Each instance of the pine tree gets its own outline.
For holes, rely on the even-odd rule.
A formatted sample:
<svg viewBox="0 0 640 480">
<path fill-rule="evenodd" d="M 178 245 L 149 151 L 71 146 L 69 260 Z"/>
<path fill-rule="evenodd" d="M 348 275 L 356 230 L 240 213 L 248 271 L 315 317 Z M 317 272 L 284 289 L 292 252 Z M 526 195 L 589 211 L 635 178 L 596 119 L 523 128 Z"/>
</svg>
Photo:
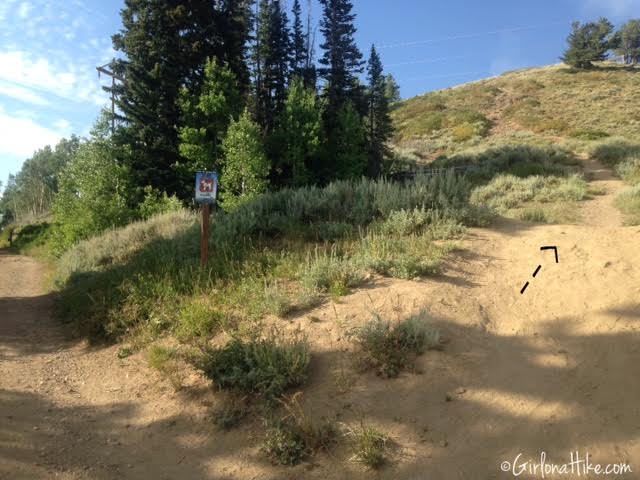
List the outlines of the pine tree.
<svg viewBox="0 0 640 480">
<path fill-rule="evenodd" d="M 367 168 L 367 158 L 365 142 L 365 130 L 362 121 L 362 117 L 351 102 L 348 100 L 338 113 L 337 120 L 337 127 L 334 135 L 335 147 L 335 177 L 342 179 L 356 179 L 364 175 Z"/>
<path fill-rule="evenodd" d="M 219 169 L 221 164 L 221 142 L 225 135 L 231 120 L 238 117 L 242 110 L 242 99 L 235 76 L 227 66 L 214 59 L 206 63 L 204 81 L 199 95 L 194 95 L 186 88 L 181 89 L 180 103 L 183 115 L 183 124 L 179 130 L 180 143 L 179 148 L 181 154 L 185 161 L 180 163 L 177 169 L 186 181 L 190 181 L 194 171 Z"/>
<path fill-rule="evenodd" d="M 217 22 L 217 31 L 222 43 L 221 53 L 218 58 L 227 65 L 236 78 L 239 91 L 243 94 L 248 93 L 250 88 L 250 74 L 247 62 L 248 46 L 253 22 L 251 8 L 254 0 L 220 0 L 218 9 Z M 210 0 L 206 3 L 213 4 Z"/>
<path fill-rule="evenodd" d="M 222 190 L 221 195 L 222 205 L 225 210 L 232 210 L 256 195 L 265 191 L 268 184 L 267 176 L 269 172 L 269 165 L 265 155 L 261 137 L 260 127 L 252 120 L 249 113 L 246 109 L 237 121 L 232 121 L 222 145 L 224 153 L 224 159 L 220 183 Z"/>
<path fill-rule="evenodd" d="M 352 12 L 353 7 L 350 0 L 319 0 L 324 9 L 320 27 L 325 40 L 321 46 L 324 52 L 320 62 L 319 74 L 325 81 L 323 93 L 325 106 L 323 116 L 323 122 L 326 139 L 324 158 L 325 163 L 317 173 L 327 181 L 337 174 L 341 176 L 347 166 L 337 164 L 339 157 L 344 160 L 345 156 L 340 149 L 345 141 L 344 134 L 340 129 L 346 121 L 355 130 L 356 122 L 352 115 L 361 116 L 366 112 L 366 106 L 363 101 L 362 89 L 358 81 L 358 76 L 363 70 L 362 56 L 355 42 L 354 36 L 356 31 L 354 24 L 355 16 Z M 358 139 L 353 140 L 358 144 Z"/>
<path fill-rule="evenodd" d="M 279 0 L 260 0 L 256 28 L 256 41 L 254 49 L 254 53 L 256 100 L 256 119 L 263 128 L 263 132 L 268 135 L 274 130 L 277 117 L 284 107 L 289 76 L 291 48 L 287 16 Z"/>
<path fill-rule="evenodd" d="M 385 95 L 389 103 L 392 104 L 401 101 L 400 88 L 392 74 L 388 74 L 385 78 Z"/>
<path fill-rule="evenodd" d="M 615 52 L 623 58 L 625 64 L 636 64 L 640 63 L 640 20 L 636 19 L 634 20 L 630 20 L 624 25 L 620 29 L 616 36 L 616 47 Z"/>
<path fill-rule="evenodd" d="M 358 95 L 357 80 L 358 76 L 363 70 L 362 55 L 357 46 L 354 37 L 356 30 L 354 23 L 355 16 L 352 12 L 353 7 L 350 0 L 320 0 L 323 10 L 323 17 L 321 21 L 321 31 L 324 37 L 324 43 L 320 46 L 324 51 L 320 63 L 323 67 L 319 69 L 319 74 L 326 82 L 324 94 L 327 102 L 326 115 L 326 120 L 329 131 L 333 130 L 338 113 L 349 99 L 356 104 Z"/>
<path fill-rule="evenodd" d="M 177 103 L 179 88 L 185 80 L 185 57 L 180 50 L 180 22 L 175 20 L 182 17 L 175 7 L 169 7 L 163 0 L 126 0 L 122 15 L 123 29 L 113 39 L 114 48 L 126 57 L 115 61 L 114 70 L 125 80 L 116 88 L 119 117 L 123 122 L 115 138 L 118 144 L 129 146 L 130 154 L 126 159 L 137 186 L 150 185 L 173 194 L 180 189 L 172 170 L 172 165 L 178 160 L 178 139 L 176 126 L 179 122 L 179 109 Z"/>
<path fill-rule="evenodd" d="M 280 131 L 278 136 L 283 145 L 281 160 L 278 166 L 283 172 L 282 176 L 291 184 L 295 186 L 301 186 L 312 182 L 312 167 L 317 155 L 320 144 L 321 126 L 320 110 L 317 99 L 316 92 L 306 87 L 303 80 L 297 76 L 293 81 L 290 87 L 287 99 L 280 123 Z"/>
<path fill-rule="evenodd" d="M 569 46 L 561 59 L 567 64 L 575 68 L 586 69 L 593 67 L 593 62 L 597 62 L 604 61 L 607 57 L 607 53 L 611 48 L 613 44 L 613 25 L 605 18 L 601 18 L 596 22 L 590 22 L 583 24 L 575 21 L 572 25 L 572 31 L 568 39 Z"/>
<path fill-rule="evenodd" d="M 381 60 L 374 46 L 372 46 L 368 66 L 368 102 L 367 135 L 368 165 L 367 172 L 369 177 L 376 178 L 380 176 L 382 172 L 383 163 L 390 155 L 388 144 L 393 132 L 393 128 L 389 112 L 389 104 L 386 92 L 387 85 Z"/>
<path fill-rule="evenodd" d="M 306 47 L 306 41 L 303 29 L 301 4 L 299 0 L 294 0 L 292 9 L 293 17 L 293 23 L 291 33 L 291 76 L 297 76 L 301 77 L 306 66 L 306 58 L 307 54 Z"/>
</svg>

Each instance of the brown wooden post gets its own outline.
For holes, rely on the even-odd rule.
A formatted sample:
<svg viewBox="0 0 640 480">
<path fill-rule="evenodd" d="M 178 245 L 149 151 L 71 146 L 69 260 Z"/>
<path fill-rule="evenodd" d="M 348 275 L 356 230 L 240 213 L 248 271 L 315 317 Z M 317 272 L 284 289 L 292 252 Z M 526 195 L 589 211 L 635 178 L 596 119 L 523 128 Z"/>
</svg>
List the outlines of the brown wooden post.
<svg viewBox="0 0 640 480">
<path fill-rule="evenodd" d="M 208 203 L 204 203 L 202 206 L 201 236 L 201 267 L 205 267 L 208 262 L 209 232 L 210 220 L 210 213 L 211 205 Z"/>
</svg>

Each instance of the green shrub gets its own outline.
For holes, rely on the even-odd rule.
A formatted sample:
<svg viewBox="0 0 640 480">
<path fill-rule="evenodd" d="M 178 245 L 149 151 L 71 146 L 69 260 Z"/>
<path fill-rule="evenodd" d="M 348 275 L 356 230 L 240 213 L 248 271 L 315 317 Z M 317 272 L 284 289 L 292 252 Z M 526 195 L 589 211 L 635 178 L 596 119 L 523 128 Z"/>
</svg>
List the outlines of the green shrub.
<svg viewBox="0 0 640 480">
<path fill-rule="evenodd" d="M 288 466 L 296 465 L 304 458 L 307 452 L 307 446 L 302 436 L 297 429 L 287 422 L 277 421 L 267 428 L 262 444 L 261 449 L 266 455 L 272 463 Z"/>
<path fill-rule="evenodd" d="M 448 245 L 437 245 L 433 243 L 428 235 L 413 235 L 402 237 L 377 234 L 369 234 L 360 242 L 357 263 L 382 275 L 406 279 L 435 274 L 439 273 L 443 258 L 451 251 L 452 247 Z"/>
<path fill-rule="evenodd" d="M 615 202 L 616 206 L 624 213 L 630 216 L 627 223 L 632 225 L 636 225 L 640 224 L 640 184 L 633 187 L 627 188 L 617 195 Z"/>
<path fill-rule="evenodd" d="M 194 338 L 199 339 L 206 339 L 220 327 L 226 325 L 226 320 L 225 316 L 220 310 L 219 306 L 215 305 L 209 297 L 191 299 L 184 304 L 180 309 L 177 322 L 174 328 L 174 332 L 179 340 L 186 341 Z"/>
<path fill-rule="evenodd" d="M 529 202 L 537 201 L 545 203 L 557 201 L 579 201 L 588 197 L 588 186 L 584 179 L 576 175 L 565 177 L 548 177 L 536 176 L 521 178 L 510 175 L 499 175 L 488 184 L 473 191 L 470 200 L 473 204 L 482 205 L 495 209 L 502 214 L 511 209 L 517 208 Z"/>
<path fill-rule="evenodd" d="M 328 450 L 335 441 L 338 434 L 338 430 L 334 422 L 324 418 L 319 421 L 313 420 L 301 404 L 302 393 L 299 392 L 289 397 L 285 396 L 278 400 L 285 410 L 284 414 L 281 418 L 270 419 L 266 421 L 267 428 L 261 449 L 273 463 L 285 465 L 293 465 L 298 463 L 306 456 L 320 450 Z"/>
<path fill-rule="evenodd" d="M 540 207 L 528 207 L 520 211 L 519 218 L 524 221 L 538 223 L 547 223 L 547 218 L 544 209 Z"/>
<path fill-rule="evenodd" d="M 352 459 L 367 466 L 368 468 L 376 469 L 380 467 L 386 462 L 389 448 L 389 439 L 388 435 L 378 430 L 372 426 L 364 425 L 364 422 L 360 426 L 348 429 L 347 434 L 352 439 L 352 448 L 354 453 Z"/>
<path fill-rule="evenodd" d="M 301 276 L 303 287 L 310 291 L 317 290 L 334 293 L 337 296 L 341 296 L 347 293 L 349 289 L 357 286 L 364 280 L 364 272 L 362 268 L 354 262 L 347 258 L 339 256 L 334 246 L 329 252 L 316 249 L 313 256 L 308 259 L 307 264 Z"/>
<path fill-rule="evenodd" d="M 490 180 L 496 175 L 502 173 L 511 173 L 518 176 L 525 176 L 530 174 L 543 175 L 564 175 L 571 171 L 571 166 L 577 164 L 575 158 L 568 152 L 558 147 L 503 146 L 485 150 L 478 153 L 461 154 L 450 157 L 441 157 L 432 163 L 432 167 L 446 169 L 458 166 L 467 167 L 466 175 L 468 179 L 474 183 L 482 183 Z"/>
<path fill-rule="evenodd" d="M 138 207 L 140 217 L 143 219 L 148 219 L 154 216 L 172 212 L 182 211 L 183 207 L 182 202 L 175 196 L 168 196 L 166 192 L 161 192 L 148 185 L 144 190 L 145 195 L 143 200 Z"/>
<path fill-rule="evenodd" d="M 249 414 L 248 407 L 245 403 L 246 398 L 237 398 L 233 396 L 225 402 L 222 407 L 214 412 L 212 416 L 214 422 L 221 430 L 230 430 L 239 425 L 242 420 Z"/>
<path fill-rule="evenodd" d="M 398 323 L 394 324 L 376 315 L 374 319 L 356 330 L 351 334 L 355 343 L 359 349 L 359 361 L 363 367 L 375 368 L 378 374 L 387 377 L 396 377 L 402 369 L 406 368 L 411 357 L 422 354 L 426 349 L 439 347 L 440 342 L 439 333 L 434 329 L 428 326 L 428 314 L 423 311 L 418 314 Z"/>
<path fill-rule="evenodd" d="M 640 144 L 629 142 L 628 140 L 620 138 L 611 138 L 595 146 L 592 151 L 592 156 L 603 163 L 610 166 L 614 166 L 625 160 L 640 154 Z"/>
<path fill-rule="evenodd" d="M 147 351 L 147 360 L 150 367 L 155 369 L 170 381 L 175 390 L 179 390 L 182 386 L 182 380 L 183 378 L 177 360 L 176 352 L 173 350 L 162 346 L 154 345 Z"/>
<path fill-rule="evenodd" d="M 72 161 L 67 164 L 60 175 L 59 191 L 55 198 L 53 209 L 56 222 L 56 228 L 53 235 L 53 252 L 60 255 L 78 241 L 94 236 L 109 228 L 125 225 L 135 217 L 135 213 L 129 204 L 130 200 L 127 196 L 130 189 L 130 176 L 128 170 L 114 160 L 115 154 L 114 147 L 108 142 L 98 140 L 81 144 Z"/>
<path fill-rule="evenodd" d="M 609 137 L 611 135 L 608 133 L 600 130 L 582 129 L 573 130 L 569 133 L 569 137 L 589 141 L 598 140 Z"/>
<path fill-rule="evenodd" d="M 622 161 L 616 166 L 616 170 L 619 175 L 627 182 L 631 184 L 636 184 L 640 183 L 640 155 L 634 157 L 628 158 Z"/>
<path fill-rule="evenodd" d="M 455 142 L 464 142 L 473 138 L 476 134 L 476 128 L 474 128 L 474 125 L 467 123 L 463 123 L 463 124 L 455 126 L 452 131 L 452 136 Z"/>
<path fill-rule="evenodd" d="M 305 381 L 310 358 L 307 341 L 299 333 L 289 337 L 272 330 L 267 336 L 260 338 L 255 337 L 245 340 L 235 338 L 222 348 L 207 349 L 200 366 L 204 372 L 219 388 L 233 390 L 249 394 L 256 394 L 271 400 L 283 394 L 288 389 L 299 385 Z"/>
</svg>

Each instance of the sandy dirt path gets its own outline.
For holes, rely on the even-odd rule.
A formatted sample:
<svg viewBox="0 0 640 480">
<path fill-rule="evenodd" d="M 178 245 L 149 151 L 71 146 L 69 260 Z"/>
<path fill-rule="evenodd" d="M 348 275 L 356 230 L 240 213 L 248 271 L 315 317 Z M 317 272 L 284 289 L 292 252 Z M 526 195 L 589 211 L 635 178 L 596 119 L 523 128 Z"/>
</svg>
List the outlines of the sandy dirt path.
<svg viewBox="0 0 640 480">
<path fill-rule="evenodd" d="M 34 260 L 4 253 L 0 257 L 0 479 L 335 479 L 461 479 L 478 480 L 516 478 L 501 471 L 501 461 L 512 461 L 522 452 L 521 462 L 538 461 L 543 450 L 554 464 L 568 463 L 571 452 L 590 453 L 592 463 L 628 462 L 634 472 L 619 478 L 640 478 L 640 273 L 640 227 L 625 227 L 611 200 L 623 184 L 600 165 L 587 160 L 586 169 L 605 194 L 583 204 L 583 221 L 578 225 L 535 225 L 505 220 L 490 228 L 473 230 L 443 276 L 418 282 L 380 279 L 336 304 L 327 305 L 290 322 L 310 332 L 315 362 L 305 396 L 313 414 L 333 416 L 349 425 L 364 419 L 390 434 L 395 444 L 391 463 L 373 475 L 352 462 L 345 446 L 289 469 L 269 466 L 259 453 L 259 421 L 248 422 L 230 433 L 218 432 L 207 417 L 220 399 L 203 380 L 191 374 L 178 394 L 146 366 L 141 355 L 118 360 L 116 346 L 98 348 L 65 339 L 63 328 L 50 317 L 52 301 L 40 288 L 41 268 Z M 425 307 L 448 342 L 443 352 L 429 352 L 417 360 L 416 371 L 392 380 L 350 373 L 346 331 L 368 319 L 372 309 L 388 317 L 402 318 Z M 558 245 L 560 261 L 557 265 L 552 252 L 539 251 L 545 245 Z M 523 474 L 517 478 L 541 478 L 539 474 Z M 546 478 L 586 478 L 576 474 Z M 527 280 L 531 282 L 524 295 L 519 291 Z"/>
</svg>

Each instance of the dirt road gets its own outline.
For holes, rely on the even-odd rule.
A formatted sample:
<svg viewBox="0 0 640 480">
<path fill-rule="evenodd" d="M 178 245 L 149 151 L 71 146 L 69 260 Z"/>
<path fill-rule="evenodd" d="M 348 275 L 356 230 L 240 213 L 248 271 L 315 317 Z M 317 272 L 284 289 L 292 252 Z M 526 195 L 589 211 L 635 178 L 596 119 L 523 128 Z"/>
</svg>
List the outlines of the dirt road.
<svg viewBox="0 0 640 480">
<path fill-rule="evenodd" d="M 628 463 L 634 472 L 619 478 L 640 478 L 640 250 L 640 227 L 622 227 L 622 218 L 610 203 L 622 183 L 596 163 L 586 162 L 587 169 L 606 194 L 584 204 L 580 225 L 535 225 L 506 220 L 489 229 L 474 230 L 443 276 L 418 282 L 380 279 L 335 305 L 327 305 L 291 322 L 313 334 L 314 368 L 305 396 L 315 415 L 331 415 L 350 425 L 363 418 L 390 434 L 395 444 L 392 462 L 374 476 L 381 479 L 515 479 L 513 473 L 500 471 L 502 461 L 539 462 L 543 450 L 549 463 L 569 463 L 571 452 L 596 464 Z M 50 317 L 51 300 L 40 287 L 41 269 L 34 260 L 5 253 L 0 256 L 0 478 L 127 479 L 369 479 L 372 475 L 351 461 L 344 445 L 292 469 L 268 466 L 259 453 L 259 421 L 249 422 L 229 434 L 216 431 L 207 416 L 220 399 L 203 380 L 192 374 L 179 394 L 146 367 L 140 355 L 118 360 L 117 347 L 97 348 L 66 340 L 63 329 Z M 417 371 L 393 380 L 348 373 L 348 346 L 343 333 L 368 318 L 372 309 L 398 319 L 425 307 L 448 342 L 443 352 L 429 352 L 418 360 Z M 552 252 L 539 251 L 545 245 L 558 245 L 560 263 L 556 264 Z M 575 474 L 545 478 L 586 478 Z M 518 478 L 542 478 L 527 472 Z M 519 293 L 526 281 L 530 283 L 524 294 Z"/>
</svg>

